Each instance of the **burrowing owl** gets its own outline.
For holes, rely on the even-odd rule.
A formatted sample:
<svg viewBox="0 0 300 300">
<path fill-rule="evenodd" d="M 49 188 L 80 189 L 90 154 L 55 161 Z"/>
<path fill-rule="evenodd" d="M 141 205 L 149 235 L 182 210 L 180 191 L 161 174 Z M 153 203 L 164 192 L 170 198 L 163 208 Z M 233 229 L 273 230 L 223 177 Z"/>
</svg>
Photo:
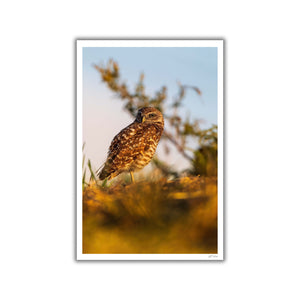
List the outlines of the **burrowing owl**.
<svg viewBox="0 0 300 300">
<path fill-rule="evenodd" d="M 104 166 L 98 175 L 99 175 L 100 180 L 111 179 L 116 176 L 125 171 L 129 171 L 133 182 L 134 180 L 132 172 L 136 170 L 141 169 L 149 163 L 155 152 L 163 131 L 164 125 L 164 121 L 162 113 L 158 110 L 152 107 L 144 107 L 139 110 L 135 121 L 117 134 L 112 141 L 108 152 L 108 156 Z"/>
</svg>

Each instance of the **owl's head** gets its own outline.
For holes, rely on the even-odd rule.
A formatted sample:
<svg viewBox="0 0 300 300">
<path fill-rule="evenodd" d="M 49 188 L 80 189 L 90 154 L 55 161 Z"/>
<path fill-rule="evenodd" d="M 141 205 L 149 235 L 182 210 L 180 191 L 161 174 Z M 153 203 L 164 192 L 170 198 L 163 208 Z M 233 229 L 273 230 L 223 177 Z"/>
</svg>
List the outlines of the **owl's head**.
<svg viewBox="0 0 300 300">
<path fill-rule="evenodd" d="M 152 123 L 164 125 L 164 121 L 163 116 L 161 112 L 155 108 L 151 107 L 144 107 L 139 110 L 136 119 L 136 121 L 140 123 Z"/>
</svg>

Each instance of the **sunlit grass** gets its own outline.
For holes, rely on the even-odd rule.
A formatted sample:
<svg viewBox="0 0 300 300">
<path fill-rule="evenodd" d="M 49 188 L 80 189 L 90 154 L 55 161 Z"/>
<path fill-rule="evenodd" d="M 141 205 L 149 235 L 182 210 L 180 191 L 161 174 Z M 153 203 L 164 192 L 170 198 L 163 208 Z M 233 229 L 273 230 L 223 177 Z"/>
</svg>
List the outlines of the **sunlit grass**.
<svg viewBox="0 0 300 300">
<path fill-rule="evenodd" d="M 118 182 L 103 187 L 92 180 L 83 190 L 83 253 L 217 253 L 217 178 L 185 177 L 174 181 L 168 181 L 164 178 L 154 181 L 144 181 L 133 184 L 128 184 Z"/>
</svg>

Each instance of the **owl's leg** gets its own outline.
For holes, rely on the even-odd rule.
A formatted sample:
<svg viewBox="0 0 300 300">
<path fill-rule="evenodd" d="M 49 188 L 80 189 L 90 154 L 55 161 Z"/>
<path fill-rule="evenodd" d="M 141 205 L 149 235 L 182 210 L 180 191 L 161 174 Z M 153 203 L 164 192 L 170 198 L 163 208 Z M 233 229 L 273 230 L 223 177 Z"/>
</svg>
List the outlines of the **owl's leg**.
<svg viewBox="0 0 300 300">
<path fill-rule="evenodd" d="M 132 183 L 135 183 L 134 176 L 132 171 L 130 171 L 130 175 L 131 177 Z"/>
</svg>

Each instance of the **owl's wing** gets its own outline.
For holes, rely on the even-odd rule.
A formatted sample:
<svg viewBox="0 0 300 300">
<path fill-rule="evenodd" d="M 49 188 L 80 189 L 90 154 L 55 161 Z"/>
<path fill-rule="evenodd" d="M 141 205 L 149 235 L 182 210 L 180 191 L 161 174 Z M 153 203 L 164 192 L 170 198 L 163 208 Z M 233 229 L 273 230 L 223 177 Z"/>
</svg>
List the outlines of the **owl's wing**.
<svg viewBox="0 0 300 300">
<path fill-rule="evenodd" d="M 100 173 L 98 177 L 102 180 L 109 176 L 114 177 L 125 170 L 127 170 L 132 162 L 136 159 L 143 149 L 139 146 L 144 143 L 145 136 L 144 138 L 142 127 L 137 123 L 133 123 L 125 128 L 118 134 L 114 138 L 110 145 L 107 159 L 104 167 Z"/>
</svg>

